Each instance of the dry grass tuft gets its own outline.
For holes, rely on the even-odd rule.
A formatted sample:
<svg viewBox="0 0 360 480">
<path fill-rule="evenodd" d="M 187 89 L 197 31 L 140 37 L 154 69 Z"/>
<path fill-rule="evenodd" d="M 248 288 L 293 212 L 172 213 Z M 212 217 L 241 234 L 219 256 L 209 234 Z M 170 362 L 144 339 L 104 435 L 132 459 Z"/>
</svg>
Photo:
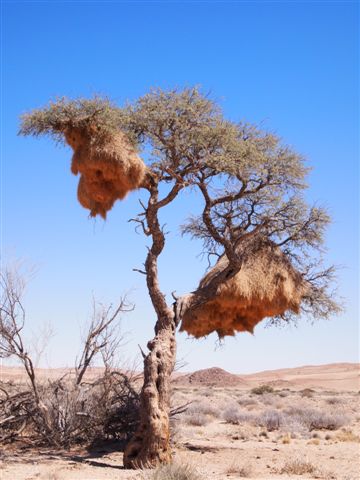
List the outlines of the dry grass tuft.
<svg viewBox="0 0 360 480">
<path fill-rule="evenodd" d="M 293 475 L 297 475 L 314 474 L 317 468 L 309 461 L 298 458 L 296 458 L 285 463 L 283 467 L 280 469 L 279 473 L 282 474 Z"/>
<path fill-rule="evenodd" d="M 192 466 L 188 465 L 171 464 L 169 465 L 164 465 L 159 467 L 155 470 L 146 476 L 146 480 L 201 480 L 201 477 Z"/>
<path fill-rule="evenodd" d="M 351 430 L 344 429 L 342 430 L 336 434 L 336 439 L 341 442 L 351 442 L 360 443 L 360 437 L 352 432 Z"/>
<path fill-rule="evenodd" d="M 234 475 L 237 477 L 243 478 L 247 478 L 251 477 L 252 473 L 252 466 L 249 464 L 244 465 L 240 466 L 235 462 L 224 472 L 228 475 Z"/>
</svg>

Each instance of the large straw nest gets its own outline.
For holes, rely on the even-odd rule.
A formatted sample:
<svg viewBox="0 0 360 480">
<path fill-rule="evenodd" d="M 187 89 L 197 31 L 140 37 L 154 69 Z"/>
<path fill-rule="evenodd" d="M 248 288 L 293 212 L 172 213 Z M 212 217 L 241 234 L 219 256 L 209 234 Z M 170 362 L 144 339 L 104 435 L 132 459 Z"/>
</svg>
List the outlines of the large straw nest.
<svg viewBox="0 0 360 480">
<path fill-rule="evenodd" d="M 78 200 L 83 207 L 89 209 L 91 216 L 101 215 L 104 219 L 117 199 L 123 199 L 129 192 L 138 188 L 142 184 L 145 174 L 146 167 L 134 148 L 123 133 L 118 132 L 100 140 L 94 140 L 94 135 L 85 130 L 70 128 L 65 133 L 65 139 L 74 151 L 72 159 L 71 170 L 75 175 L 80 174 L 78 189 Z"/>
<path fill-rule="evenodd" d="M 300 273 L 295 270 L 281 249 L 269 241 L 263 240 L 240 245 L 237 250 L 238 255 L 243 256 L 243 262 L 240 270 L 234 277 L 219 285 L 215 297 L 197 307 L 189 307 L 185 312 L 182 318 L 181 330 L 197 338 L 204 336 L 216 331 L 221 338 L 227 335 L 233 335 L 237 332 L 246 331 L 253 332 L 254 327 L 265 318 L 280 315 L 289 310 L 295 313 L 299 313 L 301 301 L 307 290 L 307 286 Z M 200 283 L 199 288 L 206 287 L 214 277 L 228 266 L 228 259 L 224 254 L 214 266 L 203 278 Z"/>
</svg>

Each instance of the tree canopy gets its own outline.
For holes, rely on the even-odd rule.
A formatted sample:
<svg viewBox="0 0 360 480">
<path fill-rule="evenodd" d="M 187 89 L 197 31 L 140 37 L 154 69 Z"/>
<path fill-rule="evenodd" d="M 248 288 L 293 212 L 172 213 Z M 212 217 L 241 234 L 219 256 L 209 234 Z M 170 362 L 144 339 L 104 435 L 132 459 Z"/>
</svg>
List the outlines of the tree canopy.
<svg viewBox="0 0 360 480">
<path fill-rule="evenodd" d="M 281 141 L 280 137 L 247 123 L 236 123 L 225 119 L 219 106 L 197 88 L 165 91 L 156 88 L 133 103 L 119 107 L 106 98 L 78 99 L 72 100 L 61 98 L 42 108 L 23 115 L 20 131 L 22 135 L 49 135 L 62 142 L 69 128 L 86 132 L 91 142 L 97 145 L 121 130 L 137 149 L 149 151 L 146 169 L 147 173 L 142 187 L 149 189 L 149 180 L 152 185 L 169 184 L 168 194 L 156 201 L 157 210 L 168 204 L 185 188 L 191 188 L 199 194 L 203 203 L 202 213 L 186 220 L 182 227 L 183 233 L 202 240 L 205 253 L 221 256 L 225 254 L 229 261 L 224 273 L 214 279 L 201 296 L 208 296 L 227 278 L 231 278 L 241 267 L 241 260 L 237 254 L 238 246 L 252 238 L 266 238 L 282 251 L 300 273 L 309 286 L 302 303 L 302 312 L 313 318 L 328 317 L 339 310 L 331 289 L 335 268 L 322 266 L 322 256 L 324 249 L 324 233 L 330 221 L 327 211 L 319 205 L 309 205 L 305 199 L 306 179 L 309 169 L 303 157 Z M 145 234 L 150 235 L 152 230 L 145 209 L 134 219 L 142 226 Z M 296 318 L 291 312 L 285 312 L 280 319 Z"/>
</svg>

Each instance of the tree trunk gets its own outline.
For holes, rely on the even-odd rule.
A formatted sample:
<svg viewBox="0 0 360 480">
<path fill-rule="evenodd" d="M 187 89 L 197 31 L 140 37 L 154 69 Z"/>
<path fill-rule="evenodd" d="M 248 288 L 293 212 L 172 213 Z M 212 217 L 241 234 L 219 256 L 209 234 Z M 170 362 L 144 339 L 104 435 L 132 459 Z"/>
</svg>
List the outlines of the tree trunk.
<svg viewBox="0 0 360 480">
<path fill-rule="evenodd" d="M 145 270 L 147 286 L 152 303 L 157 316 L 154 339 L 148 342 L 149 353 L 144 360 L 144 382 L 140 399 L 140 421 L 138 429 L 126 448 L 124 454 L 124 468 L 149 468 L 171 461 L 169 417 L 170 407 L 170 377 L 175 365 L 176 353 L 176 342 L 175 338 L 176 324 L 174 308 L 168 306 L 165 297 L 159 286 L 157 261 L 165 245 L 165 236 L 158 219 L 158 210 L 172 201 L 183 186 L 176 183 L 167 196 L 159 202 L 158 195 L 158 177 L 148 174 L 145 188 L 149 191 L 150 197 L 144 212 L 146 220 L 146 227 L 143 220 L 139 220 L 146 235 L 152 237 L 152 244 L 148 251 L 145 263 Z"/>
<path fill-rule="evenodd" d="M 173 314 L 157 321 L 155 330 L 156 334 L 155 338 L 148 343 L 149 353 L 144 360 L 144 383 L 141 394 L 140 417 L 140 424 L 134 436 L 127 446 L 124 455 L 124 468 L 150 468 L 171 461 L 169 417 L 170 407 L 170 377 L 174 367 L 176 355 L 175 324 Z"/>
</svg>

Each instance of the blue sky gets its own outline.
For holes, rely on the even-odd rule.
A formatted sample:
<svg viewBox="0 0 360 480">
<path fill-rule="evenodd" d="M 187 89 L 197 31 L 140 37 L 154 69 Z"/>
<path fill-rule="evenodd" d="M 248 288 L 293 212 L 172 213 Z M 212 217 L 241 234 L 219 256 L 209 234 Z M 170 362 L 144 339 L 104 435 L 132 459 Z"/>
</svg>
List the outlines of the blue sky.
<svg viewBox="0 0 360 480">
<path fill-rule="evenodd" d="M 134 2 L 62 2 L 2 1 L 2 209 L 2 259 L 22 258 L 36 267 L 37 273 L 29 284 L 26 298 L 28 336 L 36 334 L 44 322 L 51 322 L 56 333 L 51 343 L 47 360 L 53 366 L 72 365 L 79 346 L 79 330 L 90 314 L 92 295 L 104 302 L 115 302 L 125 291 L 136 304 L 136 310 L 123 319 L 123 330 L 129 333 L 123 356 L 132 357 L 138 354 L 138 343 L 144 347 L 153 334 L 154 315 L 147 296 L 143 277 L 131 270 L 141 266 L 146 254 L 145 241 L 127 221 L 138 212 L 137 193 L 115 205 L 106 222 L 90 220 L 76 200 L 77 179 L 69 174 L 70 148 L 57 148 L 50 140 L 18 137 L 19 114 L 43 105 L 56 96 L 86 96 L 102 92 L 121 104 L 144 94 L 153 86 L 167 88 L 199 84 L 218 101 L 229 118 L 258 123 L 275 132 L 306 157 L 313 168 L 309 181 L 308 199 L 327 206 L 334 220 L 327 234 L 328 262 L 340 265 L 339 286 L 347 309 L 343 314 L 331 320 L 313 324 L 300 322 L 297 328 L 268 329 L 258 325 L 254 336 L 243 334 L 227 339 L 224 346 L 217 348 L 214 335 L 202 341 L 188 340 L 185 334 L 179 334 L 178 356 L 188 362 L 187 370 L 216 366 L 238 373 L 306 364 L 359 360 L 358 311 L 358 127 L 358 3 L 343 1 L 309 2 Z M 160 279 L 166 291 L 184 293 L 194 288 L 207 266 L 199 257 L 200 245 L 180 236 L 177 226 L 196 208 L 195 199 L 185 193 L 162 217 L 171 231 L 166 250 L 160 261 Z"/>
</svg>

